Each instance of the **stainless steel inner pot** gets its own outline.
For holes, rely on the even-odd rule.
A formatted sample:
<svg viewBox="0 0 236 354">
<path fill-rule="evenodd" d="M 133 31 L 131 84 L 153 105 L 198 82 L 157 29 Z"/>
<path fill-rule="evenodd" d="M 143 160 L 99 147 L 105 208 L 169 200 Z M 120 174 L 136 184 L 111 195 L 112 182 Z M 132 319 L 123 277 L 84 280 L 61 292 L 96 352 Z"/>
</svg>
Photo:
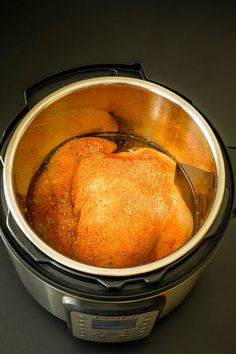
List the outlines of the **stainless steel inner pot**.
<svg viewBox="0 0 236 354">
<path fill-rule="evenodd" d="M 141 274 L 159 269 L 177 260 L 197 246 L 205 236 L 217 217 L 222 202 L 225 185 L 225 167 L 220 147 L 212 130 L 204 118 L 193 106 L 176 94 L 163 87 L 148 81 L 125 77 L 99 77 L 76 82 L 54 92 L 35 105 L 24 117 L 14 132 L 7 147 L 4 164 L 3 180 L 4 184 L 4 192 L 9 210 L 18 225 L 31 242 L 39 249 L 54 260 L 72 269 L 91 274 L 110 276 L 127 276 Z M 136 267 L 119 269 L 101 268 L 84 264 L 68 258 L 53 249 L 37 236 L 25 219 L 23 204 L 31 178 L 47 154 L 60 143 L 74 136 L 104 132 L 108 131 L 123 132 L 146 139 L 160 146 L 171 154 L 178 161 L 188 174 L 195 190 L 199 203 L 199 211 L 200 224 L 194 235 L 185 245 L 166 257 L 155 262 Z M 98 118 L 94 115 L 87 113 L 88 119 L 84 119 L 84 111 L 88 112 L 92 109 L 96 109 L 111 113 L 112 121 L 106 119 L 105 113 Z"/>
</svg>

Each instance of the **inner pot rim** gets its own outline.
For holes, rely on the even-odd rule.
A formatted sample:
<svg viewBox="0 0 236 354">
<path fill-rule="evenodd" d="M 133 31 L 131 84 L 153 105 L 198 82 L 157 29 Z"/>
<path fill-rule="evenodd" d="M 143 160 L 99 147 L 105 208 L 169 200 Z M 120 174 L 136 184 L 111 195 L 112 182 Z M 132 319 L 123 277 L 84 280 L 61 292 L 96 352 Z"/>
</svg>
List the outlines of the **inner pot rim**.
<svg viewBox="0 0 236 354">
<path fill-rule="evenodd" d="M 7 205 L 14 219 L 22 231 L 33 244 L 45 254 L 55 261 L 75 270 L 81 271 L 89 274 L 115 277 L 137 275 L 153 271 L 164 267 L 176 261 L 193 249 L 204 237 L 212 225 L 219 211 L 223 199 L 225 184 L 225 168 L 222 153 L 219 145 L 214 133 L 206 121 L 202 116 L 195 108 L 182 98 L 173 92 L 157 84 L 138 79 L 123 77 L 99 77 L 76 82 L 61 88 L 43 99 L 32 108 L 25 116 L 19 124 L 13 134 L 7 146 L 4 162 L 3 175 L 3 186 Z M 41 111 L 59 99 L 75 91 L 88 88 L 92 86 L 105 85 L 112 85 L 115 84 L 120 84 L 132 86 L 145 89 L 165 98 L 179 105 L 194 121 L 203 133 L 209 144 L 216 166 L 216 186 L 212 206 L 206 219 L 201 227 L 192 238 L 181 247 L 167 256 L 154 262 L 139 266 L 127 268 L 105 268 L 88 265 L 71 259 L 58 252 L 45 243 L 32 229 L 26 221 L 18 205 L 14 190 L 14 180 L 13 171 L 14 159 L 18 144 L 28 127 Z"/>
</svg>

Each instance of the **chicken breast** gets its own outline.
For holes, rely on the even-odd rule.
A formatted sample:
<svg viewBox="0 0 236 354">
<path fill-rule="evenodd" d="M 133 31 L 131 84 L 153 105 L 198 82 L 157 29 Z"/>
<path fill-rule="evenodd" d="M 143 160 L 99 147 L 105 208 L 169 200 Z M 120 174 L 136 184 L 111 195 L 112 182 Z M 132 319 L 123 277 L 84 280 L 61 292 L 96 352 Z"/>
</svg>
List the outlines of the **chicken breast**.
<svg viewBox="0 0 236 354">
<path fill-rule="evenodd" d="M 77 237 L 77 225 L 79 221 L 79 217 L 74 212 L 71 197 L 71 189 L 73 180 L 80 162 L 85 158 L 94 154 L 105 152 L 111 152 L 116 149 L 116 145 L 109 141 L 104 139 L 92 138 L 85 138 L 81 139 L 72 139 L 58 148 L 47 162 L 43 164 L 35 176 L 29 189 L 26 202 L 27 212 L 26 216 L 33 229 L 48 243 L 54 248 L 68 257 L 73 257 L 72 246 Z"/>
<path fill-rule="evenodd" d="M 29 193 L 28 218 L 33 228 L 50 244 L 56 249 L 69 257 L 94 266 L 118 268 L 136 266 L 157 260 L 169 254 L 179 247 L 189 239 L 193 230 L 193 218 L 180 193 L 175 184 L 176 163 L 165 154 L 150 148 L 141 148 L 135 151 L 118 153 L 114 153 L 116 146 L 113 142 L 99 138 L 83 138 L 72 140 L 66 143 L 55 152 L 45 167 L 35 180 Z"/>
</svg>

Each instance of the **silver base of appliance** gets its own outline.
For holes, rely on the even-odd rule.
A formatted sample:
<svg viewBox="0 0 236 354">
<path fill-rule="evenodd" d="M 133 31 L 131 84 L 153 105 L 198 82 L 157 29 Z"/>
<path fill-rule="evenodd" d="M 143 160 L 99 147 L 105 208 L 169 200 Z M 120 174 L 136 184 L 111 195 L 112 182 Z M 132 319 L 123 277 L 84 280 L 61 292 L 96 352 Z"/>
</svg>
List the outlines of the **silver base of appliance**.
<svg viewBox="0 0 236 354">
<path fill-rule="evenodd" d="M 138 300 L 120 301 L 104 301 L 87 299 L 64 292 L 39 278 L 18 259 L 7 245 L 6 245 L 11 258 L 19 276 L 25 287 L 37 302 L 49 312 L 59 318 L 67 322 L 68 327 L 73 335 L 79 338 L 99 342 L 121 342 L 134 340 L 143 338 L 149 335 L 153 327 L 159 319 L 171 311 L 181 303 L 196 283 L 205 266 L 181 283 L 162 293 L 151 297 L 146 297 Z M 151 312 L 146 310 L 148 302 L 152 308 Z M 165 299 L 164 304 L 160 305 L 160 300 Z M 127 308 L 129 310 L 127 315 Z"/>
</svg>

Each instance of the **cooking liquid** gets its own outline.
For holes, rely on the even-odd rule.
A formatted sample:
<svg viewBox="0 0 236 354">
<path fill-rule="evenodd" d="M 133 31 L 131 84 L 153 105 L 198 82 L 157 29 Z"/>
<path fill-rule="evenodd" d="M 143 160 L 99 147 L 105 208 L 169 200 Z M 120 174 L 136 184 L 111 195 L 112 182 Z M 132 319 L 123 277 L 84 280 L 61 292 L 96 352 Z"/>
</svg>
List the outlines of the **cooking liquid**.
<svg viewBox="0 0 236 354">
<path fill-rule="evenodd" d="M 175 158 L 162 148 L 156 144 L 151 141 L 135 136 L 123 133 L 105 132 L 107 133 L 98 133 L 74 137 L 69 140 L 82 138 L 87 137 L 98 137 L 112 141 L 117 145 L 117 149 L 112 153 L 126 152 L 133 151 L 137 150 L 141 148 L 151 148 L 160 151 L 168 156 L 173 159 L 176 163 L 176 170 L 175 183 L 179 190 L 193 217 L 194 223 L 194 227 L 193 234 L 199 226 L 198 199 L 194 190 L 194 188 L 189 177 L 182 166 L 175 159 Z M 30 214 L 30 205 L 32 205 L 32 198 L 34 187 L 38 177 L 43 171 L 52 155 L 56 152 L 57 149 L 65 144 L 68 140 L 66 140 L 50 152 L 46 157 L 42 163 L 39 168 L 33 176 L 29 185 L 28 192 L 26 198 L 26 209 Z"/>
</svg>

